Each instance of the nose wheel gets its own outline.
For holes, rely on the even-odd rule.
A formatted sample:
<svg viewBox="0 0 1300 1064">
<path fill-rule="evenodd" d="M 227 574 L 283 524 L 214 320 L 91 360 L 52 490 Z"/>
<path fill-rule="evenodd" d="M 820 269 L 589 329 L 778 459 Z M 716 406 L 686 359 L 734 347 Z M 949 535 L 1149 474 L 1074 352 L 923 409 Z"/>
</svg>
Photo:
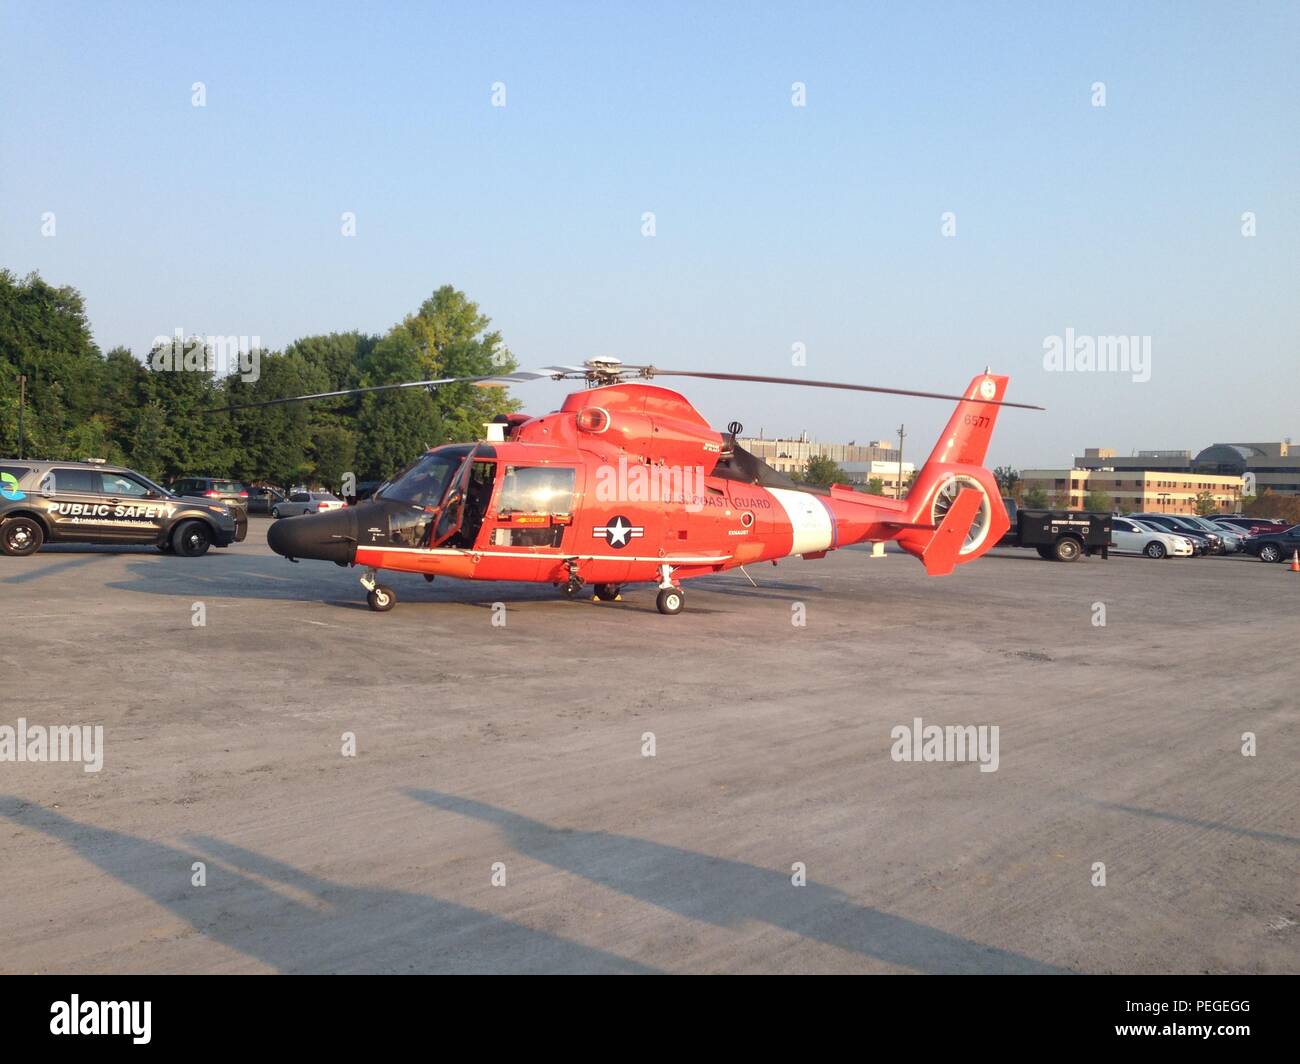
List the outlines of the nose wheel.
<svg viewBox="0 0 1300 1064">
<path fill-rule="evenodd" d="M 370 609 L 377 612 L 386 612 L 390 610 L 396 605 L 397 597 L 394 591 L 390 587 L 377 583 L 377 575 L 374 569 L 368 569 L 358 580 L 367 591 L 367 602 Z"/>
</svg>

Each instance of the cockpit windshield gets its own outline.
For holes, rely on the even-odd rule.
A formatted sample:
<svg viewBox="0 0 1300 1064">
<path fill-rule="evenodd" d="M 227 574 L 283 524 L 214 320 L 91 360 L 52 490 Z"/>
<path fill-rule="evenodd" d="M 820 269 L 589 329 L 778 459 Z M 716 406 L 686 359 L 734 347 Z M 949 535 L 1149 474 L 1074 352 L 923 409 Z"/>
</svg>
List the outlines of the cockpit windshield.
<svg viewBox="0 0 1300 1064">
<path fill-rule="evenodd" d="M 388 501 L 397 501 L 428 508 L 435 508 L 440 504 L 457 471 L 461 468 L 467 454 L 467 448 L 457 447 L 442 449 L 430 452 L 414 463 L 388 483 L 375 497 Z"/>
</svg>

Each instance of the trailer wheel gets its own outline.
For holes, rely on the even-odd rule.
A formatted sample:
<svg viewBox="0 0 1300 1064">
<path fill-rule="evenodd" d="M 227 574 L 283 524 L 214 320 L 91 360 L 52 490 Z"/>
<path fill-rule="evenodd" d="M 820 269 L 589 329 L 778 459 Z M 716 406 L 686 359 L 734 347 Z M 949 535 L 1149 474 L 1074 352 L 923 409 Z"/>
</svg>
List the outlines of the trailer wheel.
<svg viewBox="0 0 1300 1064">
<path fill-rule="evenodd" d="M 1056 560 L 1063 562 L 1074 562 L 1082 555 L 1082 549 L 1078 540 L 1067 536 L 1058 540 L 1054 547 L 1053 554 Z"/>
</svg>

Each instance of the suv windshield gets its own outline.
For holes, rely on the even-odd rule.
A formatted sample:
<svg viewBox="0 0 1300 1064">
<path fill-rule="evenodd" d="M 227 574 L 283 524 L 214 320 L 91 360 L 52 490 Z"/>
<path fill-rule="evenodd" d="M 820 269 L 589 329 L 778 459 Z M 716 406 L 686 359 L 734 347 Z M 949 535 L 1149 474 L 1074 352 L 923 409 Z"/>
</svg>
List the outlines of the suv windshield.
<svg viewBox="0 0 1300 1064">
<path fill-rule="evenodd" d="M 430 508 L 436 507 L 441 501 L 456 472 L 461 466 L 467 452 L 467 448 L 449 448 L 428 453 L 399 474 L 375 496 L 388 501 L 399 501 Z"/>
</svg>

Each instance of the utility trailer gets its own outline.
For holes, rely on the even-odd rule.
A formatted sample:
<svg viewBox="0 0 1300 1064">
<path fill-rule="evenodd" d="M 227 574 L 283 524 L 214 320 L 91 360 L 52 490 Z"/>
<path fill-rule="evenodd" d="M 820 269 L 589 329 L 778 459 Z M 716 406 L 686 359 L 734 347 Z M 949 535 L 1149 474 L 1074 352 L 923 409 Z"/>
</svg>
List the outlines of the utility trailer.
<svg viewBox="0 0 1300 1064">
<path fill-rule="evenodd" d="M 1060 510 L 1020 509 L 1013 499 L 1003 498 L 1011 526 L 998 545 L 1035 549 L 1043 559 L 1072 562 L 1083 556 L 1098 554 L 1104 559 L 1108 558 L 1111 535 L 1112 514 L 1108 513 Z"/>
</svg>

